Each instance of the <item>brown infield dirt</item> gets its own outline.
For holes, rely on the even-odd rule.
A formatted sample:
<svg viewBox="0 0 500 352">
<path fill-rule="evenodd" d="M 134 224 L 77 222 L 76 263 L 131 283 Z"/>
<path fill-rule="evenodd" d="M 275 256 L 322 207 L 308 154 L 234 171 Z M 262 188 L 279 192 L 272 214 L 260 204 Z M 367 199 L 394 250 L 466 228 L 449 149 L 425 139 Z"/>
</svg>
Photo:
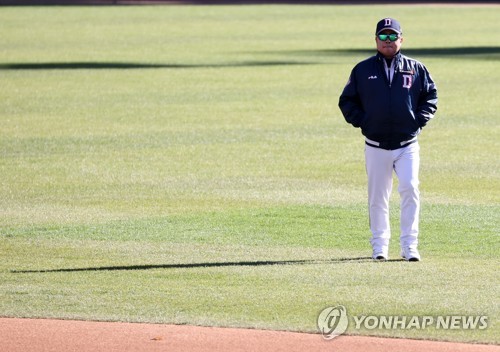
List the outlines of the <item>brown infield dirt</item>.
<svg viewBox="0 0 500 352">
<path fill-rule="evenodd" d="M 0 350 L 7 352 L 90 351 L 95 352 L 104 351 L 108 352 L 143 351 L 174 351 L 178 352 L 187 351 L 197 352 L 202 351 L 232 352 L 253 351 L 265 352 L 278 351 L 303 351 L 402 352 L 500 352 L 500 346 L 385 338 L 358 336 L 340 336 L 332 340 L 324 340 L 320 334 L 314 334 L 261 330 L 151 324 L 133 323 L 99 322 L 41 319 L 0 318 Z"/>
</svg>

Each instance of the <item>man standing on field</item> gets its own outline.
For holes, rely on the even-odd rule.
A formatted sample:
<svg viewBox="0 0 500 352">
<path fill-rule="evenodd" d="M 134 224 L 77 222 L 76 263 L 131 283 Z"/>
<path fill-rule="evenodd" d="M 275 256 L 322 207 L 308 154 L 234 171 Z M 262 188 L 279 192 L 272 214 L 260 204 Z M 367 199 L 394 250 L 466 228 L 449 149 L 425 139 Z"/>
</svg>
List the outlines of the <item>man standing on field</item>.
<svg viewBox="0 0 500 352">
<path fill-rule="evenodd" d="M 365 157 L 368 180 L 368 194 L 370 229 L 372 234 L 371 243 L 373 251 L 371 258 L 384 261 L 388 259 L 390 233 L 389 210 L 389 200 L 392 189 L 392 174 L 394 169 L 400 183 L 398 189 L 401 198 L 400 233 L 401 256 L 408 261 L 417 261 L 421 259 L 418 249 L 419 221 L 420 202 L 419 195 L 419 146 L 417 138 L 422 129 L 434 115 L 437 109 L 437 93 L 436 86 L 425 66 L 419 62 L 400 53 L 403 39 L 400 23 L 392 18 L 385 18 L 377 23 L 375 35 L 377 54 L 359 63 L 353 68 L 348 81 L 339 99 L 339 106 L 347 122 L 356 127 L 360 127 L 365 139 Z"/>
</svg>

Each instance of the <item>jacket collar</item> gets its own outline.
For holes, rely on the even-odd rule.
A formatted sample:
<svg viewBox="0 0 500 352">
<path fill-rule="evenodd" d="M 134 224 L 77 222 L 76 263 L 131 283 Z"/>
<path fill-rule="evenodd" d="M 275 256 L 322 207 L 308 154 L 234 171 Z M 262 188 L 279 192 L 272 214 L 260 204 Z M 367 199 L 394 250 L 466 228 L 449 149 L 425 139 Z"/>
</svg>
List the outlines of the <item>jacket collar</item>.
<svg viewBox="0 0 500 352">
<path fill-rule="evenodd" d="M 401 59 L 402 55 L 400 50 L 399 52 L 397 52 L 393 59 L 395 59 L 394 66 L 396 68 L 402 69 L 401 68 Z M 385 58 L 381 53 L 377 51 L 377 55 L 376 56 L 378 61 L 382 64 L 382 61 L 386 59 Z"/>
</svg>

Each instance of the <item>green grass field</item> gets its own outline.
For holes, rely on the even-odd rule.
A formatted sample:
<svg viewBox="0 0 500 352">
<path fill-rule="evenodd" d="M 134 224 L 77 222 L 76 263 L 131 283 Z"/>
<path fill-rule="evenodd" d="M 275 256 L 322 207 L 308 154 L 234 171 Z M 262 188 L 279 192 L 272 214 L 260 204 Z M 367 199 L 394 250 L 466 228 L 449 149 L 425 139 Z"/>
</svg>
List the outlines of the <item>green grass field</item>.
<svg viewBox="0 0 500 352">
<path fill-rule="evenodd" d="M 351 325 L 347 333 L 499 344 L 500 174 L 499 138 L 500 38 L 498 31 L 499 6 L 386 6 L 44 7 L 0 8 L 0 316 L 56 318 L 229 326 L 316 332 L 316 319 L 322 308 L 339 304 L 346 306 L 350 315 L 488 315 L 489 328 L 484 330 L 355 330 Z M 400 19 L 406 36 L 403 52 L 426 63 L 439 87 L 439 112 L 421 135 L 421 263 L 370 261 L 363 142 L 360 131 L 346 124 L 337 107 L 338 97 L 354 64 L 375 52 L 373 33 L 376 22 L 387 15 Z M 398 192 L 392 199 L 393 227 L 391 258 L 398 258 Z"/>
</svg>

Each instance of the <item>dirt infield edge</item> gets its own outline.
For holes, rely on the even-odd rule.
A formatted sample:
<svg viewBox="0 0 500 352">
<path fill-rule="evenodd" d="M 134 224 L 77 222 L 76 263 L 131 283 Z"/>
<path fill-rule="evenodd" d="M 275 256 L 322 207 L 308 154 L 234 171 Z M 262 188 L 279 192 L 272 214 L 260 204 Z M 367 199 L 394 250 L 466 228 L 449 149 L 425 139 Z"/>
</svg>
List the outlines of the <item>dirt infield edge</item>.
<svg viewBox="0 0 500 352">
<path fill-rule="evenodd" d="M 331 340 L 325 340 L 318 334 L 246 329 L 203 327 L 195 326 L 134 323 L 101 322 L 43 319 L 0 318 L 0 345 L 3 351 L 15 352 L 26 351 L 38 352 L 53 351 L 104 351 L 108 352 L 127 351 L 175 351 L 206 352 L 265 351 L 332 351 L 373 352 L 377 351 L 392 352 L 400 351 L 411 352 L 423 351 L 432 352 L 500 352 L 500 346 L 388 338 L 357 336 L 341 336 Z"/>
</svg>

